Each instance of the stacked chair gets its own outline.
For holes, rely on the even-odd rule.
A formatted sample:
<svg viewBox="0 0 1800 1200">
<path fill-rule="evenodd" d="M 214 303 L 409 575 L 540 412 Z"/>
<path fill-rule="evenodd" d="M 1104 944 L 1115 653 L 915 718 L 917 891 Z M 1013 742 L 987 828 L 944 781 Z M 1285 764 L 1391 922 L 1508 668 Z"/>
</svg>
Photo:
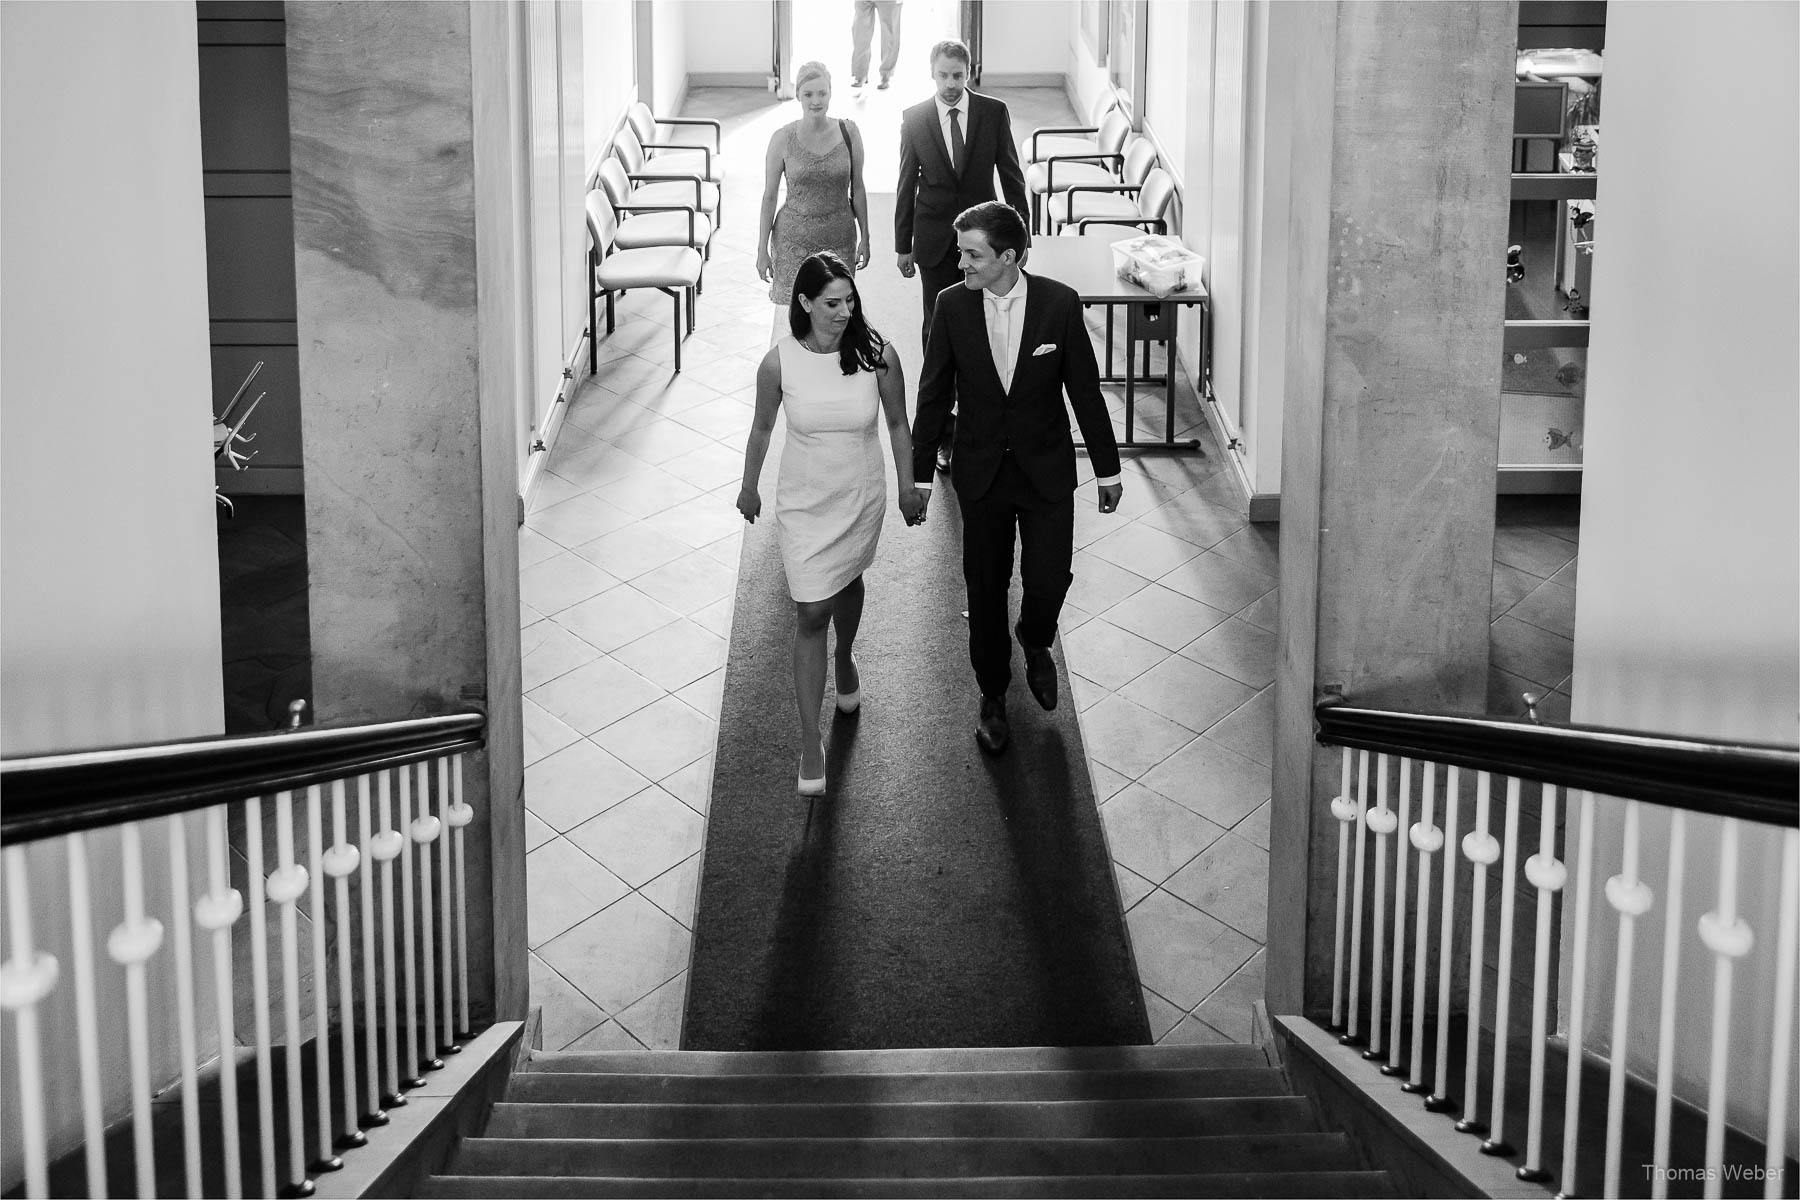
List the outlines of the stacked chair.
<svg viewBox="0 0 1800 1200">
<path fill-rule="evenodd" d="M 1025 174 L 1026 188 L 1030 195 L 1032 229 L 1034 234 L 1041 231 L 1045 197 L 1053 197 L 1078 185 L 1109 185 L 1119 183 L 1125 143 L 1131 132 L 1129 119 L 1121 110 L 1115 109 L 1106 114 L 1097 129 L 1095 145 L 1076 154 L 1052 155 L 1027 167 Z"/>
<path fill-rule="evenodd" d="M 1134 136 L 1128 141 L 1123 158 L 1123 167 L 1117 179 L 1102 183 L 1080 183 L 1047 197 L 1044 209 L 1050 232 L 1059 234 L 1066 227 L 1082 221 L 1133 221 L 1140 216 L 1139 198 L 1151 172 L 1158 169 L 1158 155 L 1153 143 L 1145 138 Z"/>
<path fill-rule="evenodd" d="M 691 244 L 649 245 L 627 248 L 618 245 L 620 220 L 604 189 L 597 188 L 587 193 L 586 216 L 591 243 L 589 257 L 589 324 L 590 372 L 597 371 L 597 300 L 605 297 L 608 334 L 615 330 L 614 294 L 653 287 L 673 298 L 674 370 L 680 372 L 682 341 L 694 329 L 695 307 L 703 266 L 702 253 Z"/>
<path fill-rule="evenodd" d="M 1027 140 L 1025 161 L 1029 164 L 1044 161 L 1052 157 L 1072 158 L 1099 153 L 1097 138 L 1100 125 L 1105 116 L 1119 107 L 1119 102 L 1115 94 L 1109 92 L 1097 100 L 1092 110 L 1091 124 L 1086 126 L 1042 127 L 1034 129 Z"/>
</svg>

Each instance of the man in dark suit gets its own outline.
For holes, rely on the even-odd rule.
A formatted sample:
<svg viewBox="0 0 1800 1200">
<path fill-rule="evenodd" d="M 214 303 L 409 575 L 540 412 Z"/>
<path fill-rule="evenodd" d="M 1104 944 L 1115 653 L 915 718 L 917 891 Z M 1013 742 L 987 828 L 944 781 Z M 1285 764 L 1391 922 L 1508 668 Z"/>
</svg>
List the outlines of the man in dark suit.
<svg viewBox="0 0 1800 1200">
<path fill-rule="evenodd" d="M 1050 652 L 1062 604 L 1072 580 L 1074 499 L 1078 478 L 1065 391 L 1096 471 L 1099 512 L 1115 512 L 1122 494 L 1119 456 L 1110 417 L 1099 389 L 1099 371 L 1076 291 L 1057 281 L 1027 274 L 1018 267 L 1026 242 L 1025 220 L 1015 208 L 989 201 L 964 211 L 954 221 L 962 281 L 939 294 L 929 331 L 913 432 L 915 481 L 929 501 L 934 462 L 954 397 L 961 404 L 951 476 L 963 519 L 963 562 L 969 609 L 970 656 L 982 695 L 976 739 L 987 753 L 1002 753 L 1010 737 L 1005 702 L 1012 675 L 1008 604 L 1017 529 L 1023 597 L 1016 633 L 1024 652 L 1028 687 L 1044 709 L 1057 704 L 1057 674 Z"/>
<path fill-rule="evenodd" d="M 997 173 L 1005 201 L 1018 211 L 1026 211 L 1027 199 L 1017 148 L 1011 133 L 1009 111 L 1003 101 L 966 90 L 972 61 L 966 44 L 949 39 L 934 46 L 930 55 L 935 97 L 905 110 L 900 138 L 901 162 L 895 202 L 895 244 L 900 272 L 909 279 L 917 272 L 922 276 L 923 330 L 929 336 L 935 299 L 941 291 L 961 280 L 953 221 L 965 208 L 996 199 L 994 179 Z M 948 470 L 949 438 L 939 467 Z"/>
</svg>

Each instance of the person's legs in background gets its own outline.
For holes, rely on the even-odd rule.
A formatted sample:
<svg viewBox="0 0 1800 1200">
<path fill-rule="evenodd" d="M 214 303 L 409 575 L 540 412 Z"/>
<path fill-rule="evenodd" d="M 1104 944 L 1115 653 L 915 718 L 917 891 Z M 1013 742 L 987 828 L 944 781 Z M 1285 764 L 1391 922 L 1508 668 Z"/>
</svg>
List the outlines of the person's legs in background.
<svg viewBox="0 0 1800 1200">
<path fill-rule="evenodd" d="M 923 316 L 922 345 L 929 340 L 936 297 L 944 288 L 961 283 L 963 278 L 957 249 L 953 245 L 943 258 L 935 264 L 919 263 L 922 290 Z M 948 471 L 952 460 L 956 422 L 953 408 L 951 417 L 945 423 L 943 437 L 937 455 L 937 466 L 940 471 Z"/>
<path fill-rule="evenodd" d="M 875 0 L 874 7 L 880 18 L 881 30 L 881 53 L 879 89 L 887 89 L 899 56 L 902 10 L 901 0 Z M 866 48 L 869 40 L 865 34 L 863 44 Z M 866 54 L 862 61 L 867 66 Z"/>
<path fill-rule="evenodd" d="M 878 8 L 875 0 L 854 0 L 854 10 L 852 32 L 851 87 L 861 87 L 866 81 L 870 62 L 872 36 Z M 884 19 L 883 23 L 884 43 L 884 65 L 886 61 L 886 23 Z"/>
</svg>

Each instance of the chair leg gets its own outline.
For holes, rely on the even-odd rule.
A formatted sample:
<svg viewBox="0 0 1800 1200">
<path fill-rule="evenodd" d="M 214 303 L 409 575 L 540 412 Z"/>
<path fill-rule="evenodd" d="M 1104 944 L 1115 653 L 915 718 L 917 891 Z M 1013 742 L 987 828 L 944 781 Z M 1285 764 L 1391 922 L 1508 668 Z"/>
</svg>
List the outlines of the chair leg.
<svg viewBox="0 0 1800 1200">
<path fill-rule="evenodd" d="M 690 336 L 696 327 L 698 282 L 695 287 L 687 290 L 687 331 Z"/>
<path fill-rule="evenodd" d="M 672 299 L 674 320 L 672 328 L 674 335 L 674 371 L 678 374 L 681 370 L 682 322 L 682 309 L 680 292 L 673 289 L 670 293 Z"/>
<path fill-rule="evenodd" d="M 589 268 L 588 295 L 588 325 L 590 369 L 590 375 L 597 374 L 597 348 L 598 332 L 594 274 L 595 270 L 595 253 L 590 250 L 588 261 Z"/>
<path fill-rule="evenodd" d="M 1035 236 L 1039 233 L 1041 218 L 1041 194 L 1033 192 L 1031 199 L 1031 233 Z"/>
<path fill-rule="evenodd" d="M 615 316 L 614 295 L 610 290 L 606 294 L 607 318 L 607 330 L 609 335 L 615 331 Z"/>
</svg>

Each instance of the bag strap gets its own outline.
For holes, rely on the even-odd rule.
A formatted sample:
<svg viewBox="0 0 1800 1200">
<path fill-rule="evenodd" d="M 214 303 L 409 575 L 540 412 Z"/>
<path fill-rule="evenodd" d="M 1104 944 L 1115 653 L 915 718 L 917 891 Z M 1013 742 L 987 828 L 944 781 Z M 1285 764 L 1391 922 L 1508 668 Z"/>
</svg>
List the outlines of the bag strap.
<svg viewBox="0 0 1800 1200">
<path fill-rule="evenodd" d="M 840 131 L 850 160 L 849 197 L 853 209 L 854 207 L 854 183 L 856 175 L 856 168 L 855 153 L 849 133 L 849 123 L 847 119 L 839 118 Z"/>
</svg>

